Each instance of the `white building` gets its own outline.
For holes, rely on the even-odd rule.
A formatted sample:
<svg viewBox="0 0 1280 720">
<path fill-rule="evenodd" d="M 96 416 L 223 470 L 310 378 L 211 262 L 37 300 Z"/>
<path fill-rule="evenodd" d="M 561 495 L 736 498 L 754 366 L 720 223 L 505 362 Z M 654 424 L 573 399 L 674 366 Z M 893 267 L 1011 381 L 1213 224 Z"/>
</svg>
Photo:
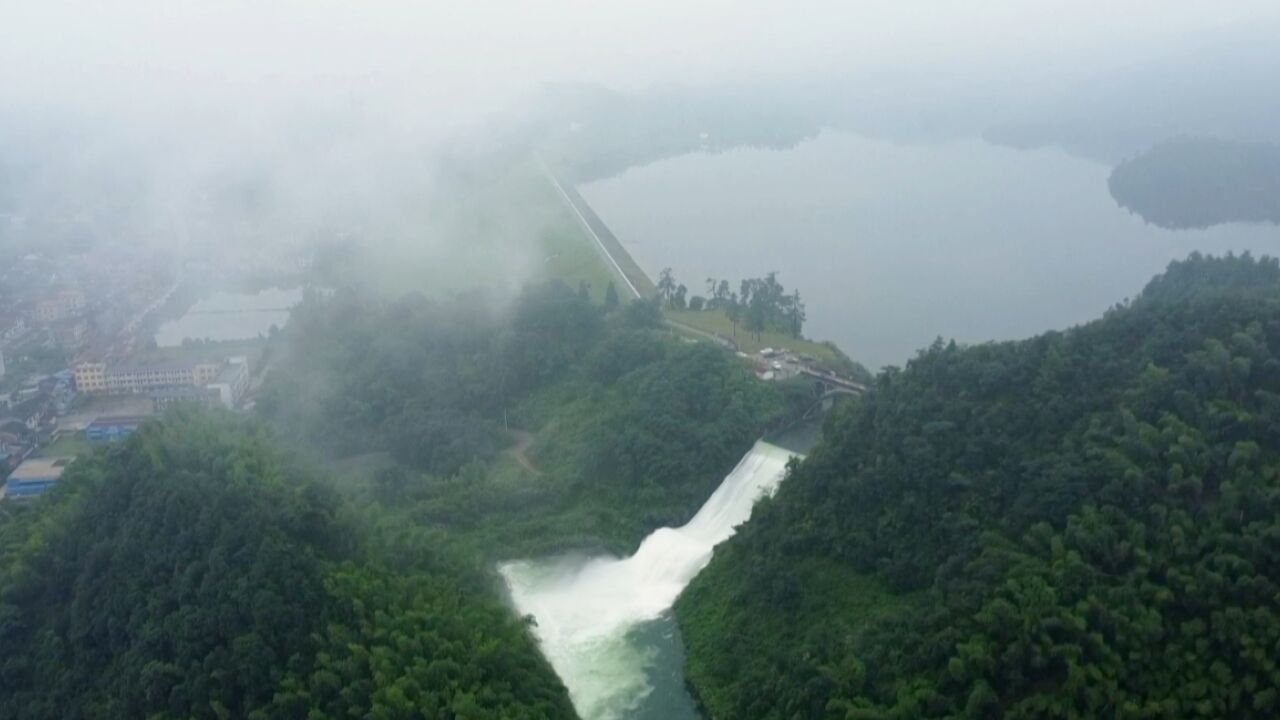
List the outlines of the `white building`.
<svg viewBox="0 0 1280 720">
<path fill-rule="evenodd" d="M 219 373 L 217 378 L 206 386 L 210 390 L 216 390 L 222 403 L 229 408 L 234 408 L 244 395 L 250 385 L 250 376 L 248 358 L 244 356 L 230 357 Z"/>
</svg>

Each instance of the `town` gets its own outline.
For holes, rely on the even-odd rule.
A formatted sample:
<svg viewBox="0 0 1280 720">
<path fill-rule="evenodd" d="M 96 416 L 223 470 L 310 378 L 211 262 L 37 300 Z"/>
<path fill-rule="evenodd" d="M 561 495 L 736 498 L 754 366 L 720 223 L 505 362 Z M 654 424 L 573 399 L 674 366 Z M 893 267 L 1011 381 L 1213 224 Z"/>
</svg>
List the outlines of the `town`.
<svg viewBox="0 0 1280 720">
<path fill-rule="evenodd" d="M 127 436 L 149 417 L 177 402 L 194 402 L 236 409 L 246 406 L 255 381 L 260 381 L 267 339 L 262 332 L 258 337 L 229 341 L 183 338 L 177 344 L 157 345 L 157 330 L 190 312 L 204 286 L 183 278 L 217 276 L 223 281 L 228 273 L 211 273 L 208 266 L 152 251 L 96 248 L 87 253 L 27 253 L 0 271 L 0 477 L 9 476 L 0 490 L 0 500 L 34 498 L 50 488 L 74 458 L 96 445 Z"/>
</svg>

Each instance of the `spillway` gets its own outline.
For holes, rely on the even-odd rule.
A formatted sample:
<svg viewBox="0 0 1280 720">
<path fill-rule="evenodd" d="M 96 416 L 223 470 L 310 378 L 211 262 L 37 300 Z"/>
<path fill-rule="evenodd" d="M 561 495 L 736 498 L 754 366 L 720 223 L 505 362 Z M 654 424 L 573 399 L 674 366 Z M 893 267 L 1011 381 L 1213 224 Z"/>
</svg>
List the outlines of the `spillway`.
<svg viewBox="0 0 1280 720">
<path fill-rule="evenodd" d="M 583 720 L 634 720 L 655 689 L 654 663 L 671 653 L 660 637 L 676 632 L 668 612 L 679 594 L 710 560 L 714 546 L 731 536 L 737 526 L 748 519 L 756 499 L 773 491 L 782 480 L 792 452 L 761 441 L 755 444 L 688 523 L 680 528 L 660 528 L 644 539 L 634 555 L 620 559 L 609 556 L 565 557 L 544 561 L 515 561 L 499 566 L 518 612 L 536 619 L 535 633 L 542 651 L 567 687 L 575 707 Z"/>
</svg>

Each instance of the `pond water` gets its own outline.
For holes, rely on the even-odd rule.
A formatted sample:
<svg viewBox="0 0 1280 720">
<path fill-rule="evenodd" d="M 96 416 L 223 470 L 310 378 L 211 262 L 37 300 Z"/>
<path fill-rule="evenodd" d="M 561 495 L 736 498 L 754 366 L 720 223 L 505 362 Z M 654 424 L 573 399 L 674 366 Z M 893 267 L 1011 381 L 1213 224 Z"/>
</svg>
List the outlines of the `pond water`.
<svg viewBox="0 0 1280 720">
<path fill-rule="evenodd" d="M 1111 305 L 1135 294 L 1171 261 L 1196 250 L 1214 253 L 1250 250 L 1256 255 L 1280 253 L 1280 228 L 1269 225 L 1226 225 L 1207 230 L 1171 231 L 1151 226 L 1115 205 L 1107 190 L 1108 167 L 1052 149 L 1014 150 L 974 140 L 931 145 L 906 145 L 829 131 L 788 150 L 740 149 L 718 154 L 693 154 L 668 159 L 579 187 L 582 194 L 652 278 L 665 266 L 695 294 L 704 293 L 707 277 L 738 279 L 776 270 L 783 285 L 799 289 L 808 306 L 807 336 L 834 341 L 851 356 L 874 369 L 886 364 L 901 364 L 937 337 L 973 342 L 1020 338 L 1094 319 Z"/>
<path fill-rule="evenodd" d="M 157 330 L 155 338 L 158 347 L 180 346 L 185 339 L 222 341 L 251 339 L 269 334 L 272 325 L 282 329 L 288 319 L 291 308 L 302 300 L 301 288 L 287 289 L 274 288 L 252 293 L 230 292 L 218 292 L 197 302 L 178 319 L 165 322 Z"/>
</svg>

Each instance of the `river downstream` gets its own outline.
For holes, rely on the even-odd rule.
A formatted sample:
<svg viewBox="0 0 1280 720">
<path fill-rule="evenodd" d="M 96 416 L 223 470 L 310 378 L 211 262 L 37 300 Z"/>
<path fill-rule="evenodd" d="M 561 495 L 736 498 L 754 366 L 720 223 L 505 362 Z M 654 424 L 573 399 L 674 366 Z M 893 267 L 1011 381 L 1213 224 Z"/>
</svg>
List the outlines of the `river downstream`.
<svg viewBox="0 0 1280 720">
<path fill-rule="evenodd" d="M 623 559 L 607 556 L 571 556 L 506 563 L 499 568 L 518 613 L 535 618 L 534 633 L 545 656 L 567 687 L 576 710 L 584 720 L 690 720 L 699 716 L 683 685 L 683 649 L 670 609 L 683 588 L 709 563 L 714 547 L 734 533 L 736 527 L 748 519 L 756 499 L 773 492 L 782 480 L 793 452 L 761 441 L 756 443 L 689 522 L 680 528 L 661 528 L 645 538 L 634 555 Z"/>
</svg>

